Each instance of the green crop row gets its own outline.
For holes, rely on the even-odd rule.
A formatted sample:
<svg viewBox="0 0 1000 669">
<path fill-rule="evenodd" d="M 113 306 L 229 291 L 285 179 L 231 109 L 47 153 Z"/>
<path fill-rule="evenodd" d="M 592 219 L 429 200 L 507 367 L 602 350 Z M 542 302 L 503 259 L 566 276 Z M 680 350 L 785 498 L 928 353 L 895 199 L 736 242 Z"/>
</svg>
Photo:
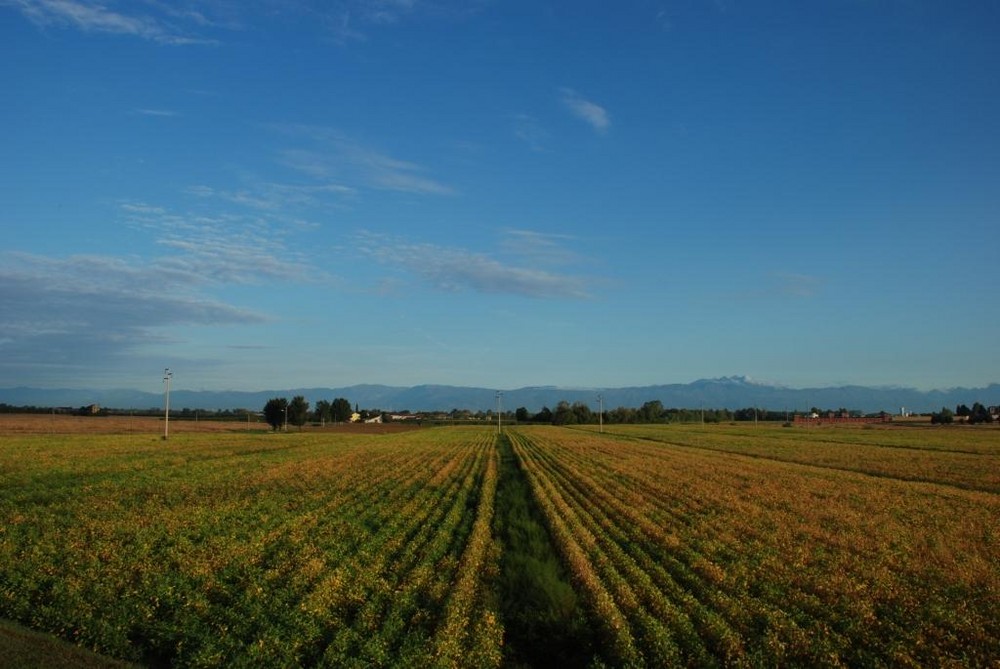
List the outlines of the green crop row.
<svg viewBox="0 0 1000 669">
<path fill-rule="evenodd" d="M 112 656 L 158 666 L 326 666 L 455 665 L 454 659 L 470 651 L 497 664 L 502 631 L 480 590 L 479 570 L 495 558 L 490 531 L 496 465 L 492 433 L 482 430 L 429 430 L 406 435 L 363 436 L 239 435 L 181 435 L 168 442 L 133 442 L 107 437 L 5 439 L 0 446 L 0 615 Z M 469 616 L 481 621 L 468 632 L 462 624 Z"/>
</svg>

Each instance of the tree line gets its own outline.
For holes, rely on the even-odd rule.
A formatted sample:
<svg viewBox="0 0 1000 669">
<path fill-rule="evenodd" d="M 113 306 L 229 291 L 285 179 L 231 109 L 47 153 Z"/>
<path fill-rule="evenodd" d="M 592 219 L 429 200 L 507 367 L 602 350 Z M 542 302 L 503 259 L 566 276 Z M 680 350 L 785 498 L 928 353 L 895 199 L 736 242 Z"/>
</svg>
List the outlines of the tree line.
<svg viewBox="0 0 1000 669">
<path fill-rule="evenodd" d="M 96 405 L 87 405 L 79 407 L 59 407 L 26 405 L 22 406 L 0 403 L 0 414 L 35 414 L 89 416 L 102 417 L 113 416 L 162 417 L 165 410 L 161 407 L 135 408 L 117 408 L 99 407 L 95 410 Z M 208 409 L 176 408 L 172 407 L 170 413 L 171 419 L 200 419 L 220 421 L 245 421 L 248 413 L 255 415 L 255 411 L 241 408 L 235 409 Z"/>
<path fill-rule="evenodd" d="M 323 400 L 317 401 L 315 408 L 310 412 L 310 403 L 301 395 L 297 395 L 290 401 L 286 398 L 276 397 L 268 400 L 263 409 L 263 416 L 274 431 L 288 425 L 300 427 L 310 420 L 323 424 L 331 422 L 336 423 L 349 422 L 354 412 L 349 401 L 344 398 L 337 398 L 331 401 Z"/>
<path fill-rule="evenodd" d="M 994 419 L 993 414 L 997 413 L 997 407 L 992 407 L 988 408 L 976 401 L 971 408 L 964 404 L 958 405 L 954 412 L 943 406 L 940 412 L 931 413 L 931 422 L 935 424 L 950 424 L 955 422 L 956 417 L 969 424 L 991 423 Z"/>
<path fill-rule="evenodd" d="M 598 424 L 693 423 L 707 423 L 761 421 L 790 421 L 792 413 L 785 410 L 769 410 L 765 408 L 749 407 L 734 410 L 724 409 L 711 409 L 667 408 L 658 400 L 650 400 L 638 408 L 621 406 L 599 413 L 583 402 L 560 401 L 554 410 L 546 406 L 534 414 L 525 407 L 501 413 L 501 419 L 521 423 L 541 423 L 559 425 Z M 359 413 L 361 419 L 384 414 L 377 410 L 354 410 L 346 398 L 337 398 L 332 401 L 320 400 L 311 412 L 309 402 L 300 394 L 291 399 L 276 397 L 268 401 L 263 410 L 264 419 L 275 431 L 287 425 L 300 427 L 311 421 L 319 424 L 349 422 L 354 413 Z M 971 424 L 992 422 L 995 407 L 988 408 L 977 402 L 970 408 L 963 404 L 952 411 L 946 408 L 931 414 L 931 423 L 953 423 L 957 417 Z M 491 421 L 497 419 L 494 411 L 476 412 L 455 409 L 445 416 L 454 419 Z M 812 406 L 810 413 L 821 415 L 833 414 L 861 416 L 861 412 L 844 409 L 822 410 Z"/>
<path fill-rule="evenodd" d="M 570 403 L 566 401 L 559 402 L 554 410 L 544 406 L 538 413 L 532 414 L 524 407 L 518 408 L 513 416 L 519 422 L 549 423 L 559 425 L 588 424 L 602 422 L 609 424 L 648 423 L 691 423 L 695 422 L 714 423 L 734 421 L 772 421 L 787 420 L 788 412 L 782 411 L 770 411 L 765 409 L 752 407 L 734 410 L 724 409 L 707 409 L 665 408 L 660 400 L 650 400 L 637 408 L 620 406 L 616 408 L 604 411 L 603 416 L 598 412 L 593 411 L 588 404 L 581 402 Z"/>
</svg>

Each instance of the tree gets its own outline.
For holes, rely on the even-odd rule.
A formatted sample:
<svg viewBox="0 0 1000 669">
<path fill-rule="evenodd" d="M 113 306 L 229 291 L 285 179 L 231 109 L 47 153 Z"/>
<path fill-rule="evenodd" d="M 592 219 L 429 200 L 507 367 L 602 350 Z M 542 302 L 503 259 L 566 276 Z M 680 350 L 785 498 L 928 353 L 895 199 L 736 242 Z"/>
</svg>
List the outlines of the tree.
<svg viewBox="0 0 1000 669">
<path fill-rule="evenodd" d="M 652 400 L 644 403 L 637 413 L 637 419 L 639 422 L 648 423 L 660 422 L 664 412 L 663 406 L 661 400 Z"/>
<path fill-rule="evenodd" d="M 559 402 L 555 411 L 553 414 L 552 423 L 556 425 L 569 425 L 577 423 L 577 417 L 571 406 L 567 401 L 564 400 Z"/>
<path fill-rule="evenodd" d="M 352 415 L 352 408 L 350 402 L 344 398 L 335 398 L 331 405 L 331 412 L 332 420 L 336 422 L 349 422 Z"/>
<path fill-rule="evenodd" d="M 989 411 L 983 404 L 976 402 L 973 406 L 969 414 L 968 421 L 971 424 L 984 423 L 988 423 L 992 422 L 992 417 Z"/>
<path fill-rule="evenodd" d="M 319 400 L 316 404 L 314 412 L 314 420 L 321 423 L 325 423 L 331 420 L 331 405 L 329 401 L 323 400 Z"/>
<path fill-rule="evenodd" d="M 272 428 L 272 430 L 277 430 L 283 425 L 285 418 L 285 413 L 288 406 L 288 402 L 286 398 L 276 398 L 269 399 L 262 410 L 266 421 Z"/>
<path fill-rule="evenodd" d="M 931 424 L 950 424 L 954 421 L 954 416 L 953 412 L 945 407 L 942 407 L 940 412 L 931 414 Z"/>
<path fill-rule="evenodd" d="M 515 418 L 518 423 L 528 422 L 530 419 L 530 415 L 526 407 L 518 407 L 515 412 Z"/>
<path fill-rule="evenodd" d="M 288 405 L 288 422 L 301 428 L 305 423 L 308 417 L 309 408 L 309 404 L 302 395 L 294 397 Z"/>
<path fill-rule="evenodd" d="M 571 409 L 576 418 L 576 423 L 581 424 L 586 424 L 592 422 L 593 416 L 593 412 L 587 404 L 578 401 L 573 403 Z"/>
<path fill-rule="evenodd" d="M 383 412 L 379 409 L 362 409 L 359 413 L 361 422 L 365 422 L 383 416 Z"/>
<path fill-rule="evenodd" d="M 755 407 L 749 407 L 741 409 L 735 411 L 733 415 L 734 420 L 739 421 L 748 421 L 767 420 L 768 412 L 764 409 L 759 409 Z"/>
<path fill-rule="evenodd" d="M 547 423 L 553 422 L 553 413 L 547 406 L 543 406 L 541 410 L 530 419 L 534 422 Z"/>
<path fill-rule="evenodd" d="M 615 423 L 632 423 L 636 422 L 636 412 L 635 408 L 619 406 L 608 413 L 608 422 Z"/>
</svg>

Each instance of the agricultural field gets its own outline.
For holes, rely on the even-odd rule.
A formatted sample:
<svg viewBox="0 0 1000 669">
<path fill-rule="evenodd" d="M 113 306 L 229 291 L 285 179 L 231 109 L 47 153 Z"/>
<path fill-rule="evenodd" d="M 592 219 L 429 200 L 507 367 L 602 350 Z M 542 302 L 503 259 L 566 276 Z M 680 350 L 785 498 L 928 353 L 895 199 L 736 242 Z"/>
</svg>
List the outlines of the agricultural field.
<svg viewBox="0 0 1000 669">
<path fill-rule="evenodd" d="M 497 460 L 491 431 L 453 429 L 378 435 L 182 434 L 165 442 L 152 435 L 12 436 L 0 442 L 0 616 L 62 637 L 110 656 L 154 666 L 456 666 L 467 661 L 482 666 L 497 665 L 502 634 L 483 582 L 496 570 L 497 558 L 490 527 Z"/>
<path fill-rule="evenodd" d="M 956 441 L 962 452 L 948 451 L 945 431 L 926 449 L 948 463 L 939 469 L 895 455 L 900 448 L 920 451 L 925 432 L 774 430 L 724 427 L 613 427 L 628 436 L 593 431 L 521 428 L 509 435 L 563 555 L 603 628 L 603 638 L 616 663 L 641 666 L 995 666 L 1000 659 L 1000 497 L 994 487 L 1000 432 L 991 429 L 963 433 Z M 979 458 L 976 466 L 955 455 Z M 892 443 L 890 455 L 881 441 Z"/>
<path fill-rule="evenodd" d="M 605 431 L 537 426 L 512 427 L 499 437 L 494 426 L 425 428 L 402 431 L 309 431 L 272 434 L 235 425 L 190 427 L 163 441 L 157 423 L 118 430 L 60 430 L 44 420 L 34 432 L 23 423 L 0 424 L 0 619 L 63 638 L 112 658 L 148 666 L 509 667 L 546 666 L 996 666 L 1000 658 L 1000 492 L 997 485 L 1000 430 L 703 426 L 605 426 Z"/>
<path fill-rule="evenodd" d="M 758 427 L 680 425 L 616 425 L 603 428 L 606 434 L 653 441 L 669 445 L 697 448 L 839 470 L 848 470 L 880 477 L 945 484 L 966 489 L 1000 493 L 1000 428 L 993 426 L 947 428 L 943 427 L 843 426 L 786 428 L 763 424 Z"/>
</svg>

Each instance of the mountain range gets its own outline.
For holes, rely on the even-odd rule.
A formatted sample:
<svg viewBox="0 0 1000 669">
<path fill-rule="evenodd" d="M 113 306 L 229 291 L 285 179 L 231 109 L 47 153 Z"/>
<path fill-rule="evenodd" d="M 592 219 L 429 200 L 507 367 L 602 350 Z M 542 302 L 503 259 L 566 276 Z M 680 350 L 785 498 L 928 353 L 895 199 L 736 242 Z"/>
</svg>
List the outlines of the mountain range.
<svg viewBox="0 0 1000 669">
<path fill-rule="evenodd" d="M 772 410 L 805 411 L 812 407 L 824 409 L 844 408 L 866 412 L 885 411 L 898 414 L 904 407 L 907 411 L 926 412 L 979 402 L 987 406 L 1000 405 L 1000 384 L 994 383 L 982 388 L 956 388 L 926 391 L 900 387 L 872 387 L 853 385 L 811 388 L 794 388 L 757 382 L 744 376 L 730 376 L 687 383 L 615 388 L 562 388 L 554 386 L 526 387 L 502 391 L 502 407 L 508 411 L 522 406 L 535 413 L 544 406 L 554 408 L 560 401 L 583 402 L 597 409 L 599 394 L 606 410 L 620 406 L 639 407 L 647 401 L 658 400 L 667 408 L 737 408 L 755 407 Z M 209 410 L 242 409 L 260 410 L 269 398 L 302 395 L 311 403 L 343 397 L 362 408 L 390 411 L 449 411 L 453 409 L 489 410 L 497 407 L 497 389 L 440 385 L 422 385 L 407 387 L 379 385 L 355 385 L 341 388 L 303 388 L 255 391 L 211 391 L 171 390 L 170 407 Z M 163 394 L 135 390 L 55 389 L 15 387 L 0 389 L 0 403 L 16 406 L 54 407 L 77 407 L 93 404 L 116 409 L 149 409 L 163 406 Z"/>
</svg>

